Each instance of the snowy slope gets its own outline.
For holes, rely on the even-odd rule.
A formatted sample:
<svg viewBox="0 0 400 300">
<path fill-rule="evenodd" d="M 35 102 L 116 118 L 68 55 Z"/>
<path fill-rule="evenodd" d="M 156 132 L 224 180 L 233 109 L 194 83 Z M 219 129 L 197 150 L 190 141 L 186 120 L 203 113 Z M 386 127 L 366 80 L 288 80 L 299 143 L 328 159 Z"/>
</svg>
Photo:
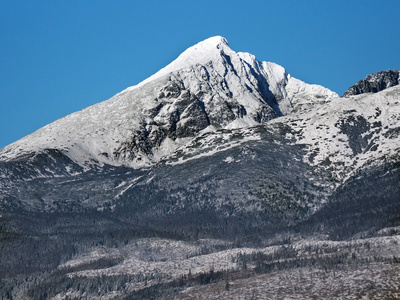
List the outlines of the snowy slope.
<svg viewBox="0 0 400 300">
<path fill-rule="evenodd" d="M 337 97 L 336 93 L 317 85 L 309 85 L 288 75 L 283 67 L 272 63 L 259 61 L 250 53 L 237 53 L 230 49 L 226 39 L 216 36 L 199 43 L 183 52 L 176 60 L 149 78 L 135 86 L 128 88 L 110 99 L 69 115 L 50 124 L 14 143 L 0 150 L 0 160 L 10 160 L 31 153 L 38 153 L 48 149 L 59 149 L 74 161 L 84 167 L 96 162 L 117 165 L 127 165 L 138 167 L 151 164 L 171 153 L 178 147 L 184 145 L 203 132 L 213 131 L 224 128 L 241 128 L 264 123 L 277 117 L 299 111 L 303 111 Z"/>
<path fill-rule="evenodd" d="M 303 161 L 314 168 L 323 170 L 332 177 L 332 185 L 341 184 L 360 170 L 396 160 L 400 154 L 400 86 L 395 86 L 374 94 L 364 94 L 334 99 L 311 110 L 295 113 L 272 120 L 265 125 L 266 129 L 276 132 L 275 138 L 283 134 L 283 140 L 290 145 L 303 147 Z M 170 157 L 168 164 L 179 164 L 202 157 L 211 156 L 251 141 L 259 141 L 263 140 L 259 126 L 235 131 L 221 131 L 198 138 L 179 148 Z M 279 141 L 269 140 L 270 145 Z M 234 162 L 234 158 L 230 158 L 227 162 Z"/>
<path fill-rule="evenodd" d="M 400 86 L 395 86 L 374 94 L 363 94 L 346 98 L 337 98 L 326 104 L 306 114 L 288 116 L 286 121 L 293 129 L 291 134 L 297 144 L 306 146 L 308 152 L 304 159 L 312 165 L 324 168 L 330 172 L 340 181 L 345 180 L 353 175 L 361 168 L 375 166 L 398 159 L 400 152 Z"/>
</svg>

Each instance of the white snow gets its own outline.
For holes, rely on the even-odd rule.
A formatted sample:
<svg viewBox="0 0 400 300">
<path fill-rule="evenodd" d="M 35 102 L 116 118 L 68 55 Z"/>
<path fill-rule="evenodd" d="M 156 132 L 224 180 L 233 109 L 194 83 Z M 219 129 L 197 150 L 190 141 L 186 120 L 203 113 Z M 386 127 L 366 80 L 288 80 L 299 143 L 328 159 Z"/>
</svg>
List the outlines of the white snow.
<svg viewBox="0 0 400 300">
<path fill-rule="evenodd" d="M 229 156 L 225 158 L 224 162 L 229 163 L 231 163 L 235 161 L 233 157 Z"/>
</svg>

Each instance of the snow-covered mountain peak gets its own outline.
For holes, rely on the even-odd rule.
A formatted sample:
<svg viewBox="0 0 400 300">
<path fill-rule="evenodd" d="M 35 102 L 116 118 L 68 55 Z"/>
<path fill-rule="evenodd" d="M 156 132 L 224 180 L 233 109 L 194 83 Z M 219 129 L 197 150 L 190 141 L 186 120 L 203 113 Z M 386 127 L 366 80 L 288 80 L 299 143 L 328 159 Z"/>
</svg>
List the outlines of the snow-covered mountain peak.
<svg viewBox="0 0 400 300">
<path fill-rule="evenodd" d="M 0 158 L 5 159 L 12 159 L 23 154 L 40 152 L 49 149 L 56 149 L 65 153 L 73 160 L 82 165 L 92 161 L 113 164 L 128 164 L 135 167 L 151 164 L 172 153 L 176 148 L 185 144 L 203 133 L 223 129 L 242 128 L 265 123 L 274 118 L 300 111 L 304 111 L 335 98 L 337 94 L 321 86 L 307 84 L 290 76 L 282 66 L 269 62 L 260 62 L 252 54 L 233 51 L 225 38 L 216 35 L 189 48 L 170 64 L 139 84 L 123 91 L 112 98 L 60 119 L 0 151 Z"/>
</svg>

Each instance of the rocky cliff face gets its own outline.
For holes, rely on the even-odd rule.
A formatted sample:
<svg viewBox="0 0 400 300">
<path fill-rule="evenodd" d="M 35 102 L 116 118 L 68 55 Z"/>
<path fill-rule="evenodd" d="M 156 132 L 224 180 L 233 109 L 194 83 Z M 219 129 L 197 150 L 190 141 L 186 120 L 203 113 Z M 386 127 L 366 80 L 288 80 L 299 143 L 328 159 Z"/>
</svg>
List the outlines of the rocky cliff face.
<svg viewBox="0 0 400 300">
<path fill-rule="evenodd" d="M 385 71 L 382 71 L 375 73 L 367 75 L 365 79 L 361 80 L 354 85 L 349 88 L 341 97 L 348 97 L 352 95 L 356 95 L 366 93 L 375 93 L 383 90 L 390 87 L 398 85 L 400 81 L 399 72 L 398 70 L 389 70 Z"/>
</svg>

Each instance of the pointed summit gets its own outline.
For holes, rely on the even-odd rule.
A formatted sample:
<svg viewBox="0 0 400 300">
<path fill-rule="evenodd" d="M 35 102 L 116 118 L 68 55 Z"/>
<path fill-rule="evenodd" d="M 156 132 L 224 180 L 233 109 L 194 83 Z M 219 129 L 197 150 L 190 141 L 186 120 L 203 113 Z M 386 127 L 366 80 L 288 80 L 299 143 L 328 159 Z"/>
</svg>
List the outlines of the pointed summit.
<svg viewBox="0 0 400 300">
<path fill-rule="evenodd" d="M 220 36 L 214 36 L 203 41 L 189 48 L 182 53 L 173 63 L 177 67 L 182 65 L 187 66 L 198 64 L 203 64 L 220 56 L 221 52 L 228 53 L 234 53 L 234 51 L 230 49 L 228 42 L 226 39 Z"/>
<path fill-rule="evenodd" d="M 134 87 L 138 87 L 172 72 L 178 71 L 178 70 L 198 64 L 205 64 L 210 61 L 217 59 L 220 55 L 222 51 L 229 54 L 235 52 L 230 49 L 228 41 L 224 37 L 220 36 L 211 37 L 192 46 L 187 49 L 182 53 L 172 62 L 165 67 L 161 69 L 156 73 L 140 83 Z"/>
<path fill-rule="evenodd" d="M 211 53 L 216 54 L 220 53 L 221 50 L 230 52 L 232 51 L 229 47 L 228 41 L 224 37 L 220 36 L 214 36 L 200 42 L 190 47 L 181 54 L 176 60 L 181 60 L 193 56 L 193 62 L 200 59 L 205 57 L 209 57 Z"/>
<path fill-rule="evenodd" d="M 220 49 L 220 47 L 228 46 L 229 48 L 229 44 L 228 42 L 224 37 L 220 36 L 214 36 L 200 42 L 192 47 L 190 48 L 197 48 L 195 47 L 202 48 L 215 48 Z"/>
</svg>

